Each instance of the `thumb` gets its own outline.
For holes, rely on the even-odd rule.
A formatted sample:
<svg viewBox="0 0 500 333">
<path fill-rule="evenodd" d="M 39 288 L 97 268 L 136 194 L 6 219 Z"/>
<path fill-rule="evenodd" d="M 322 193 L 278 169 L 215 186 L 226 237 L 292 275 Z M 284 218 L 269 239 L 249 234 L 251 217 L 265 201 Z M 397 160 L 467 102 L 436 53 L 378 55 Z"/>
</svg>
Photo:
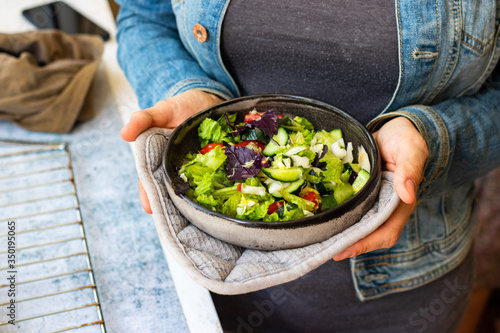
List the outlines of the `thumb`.
<svg viewBox="0 0 500 333">
<path fill-rule="evenodd" d="M 393 181 L 394 187 L 396 192 L 403 202 L 410 205 L 416 201 L 418 185 L 421 181 L 425 162 L 427 158 L 426 145 L 424 150 L 418 146 L 409 145 L 399 151 L 395 161 L 395 165 Z"/>
</svg>

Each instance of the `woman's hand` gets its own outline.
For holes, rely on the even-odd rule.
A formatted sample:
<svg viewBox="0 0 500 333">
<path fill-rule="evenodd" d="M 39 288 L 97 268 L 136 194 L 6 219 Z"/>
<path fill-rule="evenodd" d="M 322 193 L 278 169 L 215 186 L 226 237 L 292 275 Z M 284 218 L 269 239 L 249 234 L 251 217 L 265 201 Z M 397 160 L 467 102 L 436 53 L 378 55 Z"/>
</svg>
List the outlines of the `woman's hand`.
<svg viewBox="0 0 500 333">
<path fill-rule="evenodd" d="M 150 108 L 135 112 L 131 117 L 130 121 L 122 128 L 120 133 L 123 140 L 130 142 L 135 141 L 139 134 L 152 127 L 174 128 L 180 124 L 186 119 L 204 109 L 223 101 L 223 100 L 212 94 L 195 89 L 191 89 L 173 97 L 165 100 L 160 101 Z M 140 198 L 143 208 L 146 212 L 151 214 L 152 212 L 147 195 L 140 181 L 139 182 Z"/>
<path fill-rule="evenodd" d="M 223 100 L 212 94 L 195 89 L 191 89 L 168 99 L 160 101 L 150 108 L 133 113 L 129 122 L 124 126 L 120 133 L 123 140 L 130 142 L 135 141 L 139 134 L 152 127 L 174 128 L 181 124 L 186 119 L 204 109 L 223 101 Z"/>
<path fill-rule="evenodd" d="M 403 117 L 398 117 L 389 121 L 373 134 L 381 154 L 383 170 L 394 171 L 393 183 L 395 190 L 402 201 L 386 222 L 371 234 L 355 243 L 333 258 L 337 261 L 341 260 L 379 249 L 392 247 L 397 241 L 412 212 L 416 205 L 416 197 L 418 185 L 422 178 L 424 165 L 428 157 L 428 150 L 425 141 L 419 132 L 409 120 Z"/>
</svg>

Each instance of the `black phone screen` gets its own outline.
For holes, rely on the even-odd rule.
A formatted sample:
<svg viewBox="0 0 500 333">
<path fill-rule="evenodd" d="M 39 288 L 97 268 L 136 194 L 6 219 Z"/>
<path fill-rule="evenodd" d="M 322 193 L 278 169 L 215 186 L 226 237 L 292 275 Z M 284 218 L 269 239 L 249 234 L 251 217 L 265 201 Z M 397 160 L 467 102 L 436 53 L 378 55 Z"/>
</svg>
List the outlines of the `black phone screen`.
<svg viewBox="0 0 500 333">
<path fill-rule="evenodd" d="M 57 1 L 40 6 L 24 10 L 22 15 L 39 29 L 58 29 L 66 33 L 71 34 L 77 33 L 94 34 L 100 35 L 105 41 L 109 39 L 109 33 L 68 5 L 61 1 Z"/>
</svg>

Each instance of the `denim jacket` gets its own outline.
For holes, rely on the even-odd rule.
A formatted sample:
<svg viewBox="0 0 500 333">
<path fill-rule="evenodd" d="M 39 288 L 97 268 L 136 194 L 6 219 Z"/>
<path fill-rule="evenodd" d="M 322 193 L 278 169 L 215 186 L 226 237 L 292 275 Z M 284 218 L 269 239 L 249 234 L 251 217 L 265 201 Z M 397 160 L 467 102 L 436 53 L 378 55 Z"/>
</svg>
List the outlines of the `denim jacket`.
<svg viewBox="0 0 500 333">
<path fill-rule="evenodd" d="M 454 268 L 464 259 L 472 244 L 473 234 L 471 215 L 474 197 L 473 180 L 500 165 L 500 68 L 495 68 L 500 56 L 499 26 L 500 20 L 500 0 L 438 0 L 434 1 L 412 0 L 395 0 L 395 11 L 398 27 L 399 51 L 399 81 L 394 96 L 384 111 L 369 123 L 368 128 L 373 131 L 393 117 L 403 116 L 412 121 L 427 143 L 429 153 L 418 195 L 418 204 L 394 247 L 364 254 L 351 259 L 351 270 L 358 298 L 364 300 L 414 288 L 436 279 Z M 229 1 L 202 0 L 119 0 L 121 10 L 118 19 L 118 59 L 138 97 L 141 107 L 150 107 L 158 101 L 194 88 L 213 93 L 227 100 L 239 96 L 238 88 L 224 66 L 220 51 L 220 40 L 222 23 Z"/>
</svg>

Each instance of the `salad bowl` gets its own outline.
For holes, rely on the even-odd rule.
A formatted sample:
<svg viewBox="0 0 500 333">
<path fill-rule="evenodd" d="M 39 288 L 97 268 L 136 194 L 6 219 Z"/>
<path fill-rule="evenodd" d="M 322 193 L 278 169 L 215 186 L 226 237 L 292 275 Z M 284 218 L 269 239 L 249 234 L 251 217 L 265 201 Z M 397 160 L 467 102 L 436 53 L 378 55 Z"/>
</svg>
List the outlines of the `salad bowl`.
<svg viewBox="0 0 500 333">
<path fill-rule="evenodd" d="M 375 202 L 381 183 L 381 164 L 379 152 L 374 139 L 362 124 L 349 114 L 333 106 L 320 101 L 298 96 L 277 94 L 265 94 L 237 98 L 210 107 L 189 118 L 172 132 L 165 149 L 163 161 L 167 190 L 170 198 L 178 210 L 194 225 L 215 238 L 241 247 L 264 250 L 275 250 L 301 247 L 323 241 L 343 231 L 359 221 Z M 201 147 L 198 137 L 198 127 L 206 117 L 218 119 L 225 114 L 237 113 L 237 120 L 241 121 L 251 111 L 255 109 L 260 112 L 271 110 L 275 113 L 292 118 L 298 116 L 307 118 L 317 130 L 341 129 L 347 141 L 351 142 L 354 147 L 363 146 L 368 156 L 371 169 L 369 178 L 364 186 L 352 197 L 334 208 L 309 216 L 294 220 L 270 222 L 245 220 L 215 212 L 197 203 L 184 194 L 176 195 L 175 180 L 187 154 L 199 152 Z"/>
</svg>

